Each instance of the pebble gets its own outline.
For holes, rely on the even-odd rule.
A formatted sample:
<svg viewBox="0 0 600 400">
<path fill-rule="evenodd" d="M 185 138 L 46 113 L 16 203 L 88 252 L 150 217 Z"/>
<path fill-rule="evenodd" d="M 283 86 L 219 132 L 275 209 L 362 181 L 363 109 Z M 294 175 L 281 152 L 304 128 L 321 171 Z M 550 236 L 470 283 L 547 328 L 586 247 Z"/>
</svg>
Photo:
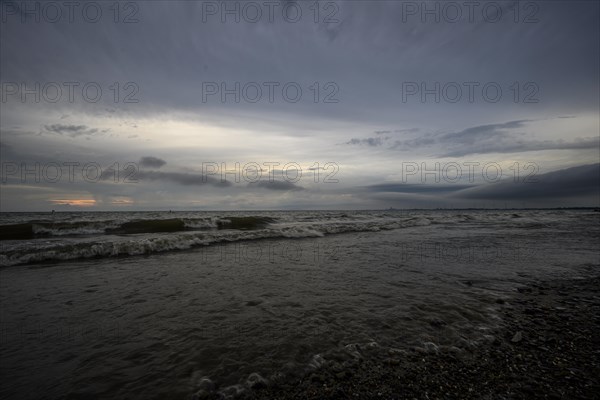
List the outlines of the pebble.
<svg viewBox="0 0 600 400">
<path fill-rule="evenodd" d="M 246 382 L 247 386 L 250 388 L 255 389 L 265 387 L 267 386 L 267 382 L 262 376 L 257 373 L 251 373 L 248 378 Z"/>
<path fill-rule="evenodd" d="M 437 353 L 439 350 L 439 348 L 435 343 L 431 342 L 426 342 L 423 344 L 426 351 L 429 352 Z"/>
<path fill-rule="evenodd" d="M 522 332 L 520 331 L 518 331 L 513 337 L 511 340 L 513 343 L 517 343 L 521 341 L 522 339 Z"/>
</svg>

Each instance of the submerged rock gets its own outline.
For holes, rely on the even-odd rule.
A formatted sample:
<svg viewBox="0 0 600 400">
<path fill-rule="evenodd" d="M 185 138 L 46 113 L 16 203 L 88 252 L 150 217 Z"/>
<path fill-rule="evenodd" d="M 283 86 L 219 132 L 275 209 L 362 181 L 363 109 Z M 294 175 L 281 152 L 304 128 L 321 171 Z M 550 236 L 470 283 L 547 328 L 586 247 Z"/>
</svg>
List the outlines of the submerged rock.
<svg viewBox="0 0 600 400">
<path fill-rule="evenodd" d="M 252 389 L 262 388 L 267 386 L 267 381 L 262 376 L 257 373 L 251 373 L 248 378 L 246 382 L 247 386 Z"/>
<path fill-rule="evenodd" d="M 437 353 L 439 350 L 439 348 L 435 343 L 431 342 L 425 342 L 423 345 L 426 351 L 432 353 Z"/>
<path fill-rule="evenodd" d="M 511 340 L 513 343 L 517 343 L 521 341 L 522 339 L 522 332 L 520 331 L 518 331 L 513 337 Z"/>
</svg>

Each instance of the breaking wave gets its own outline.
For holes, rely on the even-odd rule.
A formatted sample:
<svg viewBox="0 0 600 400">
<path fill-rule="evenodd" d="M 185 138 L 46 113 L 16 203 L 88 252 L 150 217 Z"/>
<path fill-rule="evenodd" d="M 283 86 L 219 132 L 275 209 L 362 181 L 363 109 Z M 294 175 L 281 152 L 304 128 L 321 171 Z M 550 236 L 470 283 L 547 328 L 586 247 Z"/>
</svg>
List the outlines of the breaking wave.
<svg viewBox="0 0 600 400">
<path fill-rule="evenodd" d="M 426 218 L 380 218 L 368 220 L 354 219 L 326 219 L 318 221 L 278 222 L 274 218 L 249 216 L 190 220 L 182 219 L 136 220 L 118 224 L 113 221 L 64 223 L 51 225 L 42 223 L 32 223 L 0 226 L 2 239 L 8 241 L 0 255 L 0 265 L 4 266 L 51 261 L 71 260 L 85 258 L 98 258 L 148 254 L 160 252 L 191 249 L 196 247 L 219 243 L 278 238 L 299 238 L 320 237 L 330 234 L 387 230 L 416 226 L 430 225 L 431 221 Z"/>
</svg>

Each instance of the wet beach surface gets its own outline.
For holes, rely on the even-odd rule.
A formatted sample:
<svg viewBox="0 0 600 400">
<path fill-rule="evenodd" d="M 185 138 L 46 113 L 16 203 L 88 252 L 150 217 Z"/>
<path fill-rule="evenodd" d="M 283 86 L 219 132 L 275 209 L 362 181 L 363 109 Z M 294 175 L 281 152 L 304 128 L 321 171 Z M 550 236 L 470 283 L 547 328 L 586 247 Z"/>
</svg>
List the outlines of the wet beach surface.
<svg viewBox="0 0 600 400">
<path fill-rule="evenodd" d="M 568 398 L 597 399 L 600 389 L 600 275 L 589 278 L 569 279 L 535 283 L 519 289 L 509 300 L 501 301 L 503 326 L 488 336 L 490 343 L 473 351 L 442 352 L 435 348 L 398 352 L 388 351 L 389 357 L 385 362 L 374 363 L 357 358 L 351 368 L 341 369 L 335 363 L 329 363 L 292 385 L 274 384 L 252 393 L 248 399 L 325 399 L 348 398 L 373 399 L 482 398 L 486 399 L 543 398 L 553 399 Z M 588 273 L 595 268 L 590 265 Z"/>
</svg>

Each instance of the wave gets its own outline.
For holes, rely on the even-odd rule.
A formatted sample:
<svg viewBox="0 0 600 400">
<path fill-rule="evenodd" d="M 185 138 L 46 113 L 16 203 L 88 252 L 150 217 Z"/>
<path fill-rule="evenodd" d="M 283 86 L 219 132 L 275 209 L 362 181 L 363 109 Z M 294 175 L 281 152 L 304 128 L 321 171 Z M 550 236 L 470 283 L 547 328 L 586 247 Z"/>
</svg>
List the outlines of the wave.
<svg viewBox="0 0 600 400">
<path fill-rule="evenodd" d="M 149 233 L 166 233 L 212 229 L 225 229 L 250 230 L 263 228 L 276 220 L 268 217 L 248 216 L 246 217 L 211 218 L 179 218 L 157 219 L 139 219 L 123 222 L 118 222 L 114 220 L 62 222 L 46 221 L 35 221 L 17 224 L 0 225 L 0 240 L 22 240 L 53 237 L 117 234 L 123 235 Z"/>
<path fill-rule="evenodd" d="M 0 254 L 0 266 L 6 266 L 53 261 L 138 255 L 142 255 L 175 250 L 185 250 L 217 243 L 280 238 L 308 238 L 340 233 L 388 230 L 406 227 L 429 225 L 431 221 L 426 218 L 413 218 L 398 220 L 381 219 L 362 221 L 331 221 L 309 222 L 277 223 L 271 218 L 261 217 L 230 217 L 215 222 L 217 229 L 185 232 L 186 224 L 177 219 L 126 223 L 120 225 L 114 232 L 131 234 L 143 232 L 147 235 L 110 235 L 81 239 L 77 241 L 66 241 L 62 239 L 25 241 L 22 245 L 18 244 Z"/>
</svg>

